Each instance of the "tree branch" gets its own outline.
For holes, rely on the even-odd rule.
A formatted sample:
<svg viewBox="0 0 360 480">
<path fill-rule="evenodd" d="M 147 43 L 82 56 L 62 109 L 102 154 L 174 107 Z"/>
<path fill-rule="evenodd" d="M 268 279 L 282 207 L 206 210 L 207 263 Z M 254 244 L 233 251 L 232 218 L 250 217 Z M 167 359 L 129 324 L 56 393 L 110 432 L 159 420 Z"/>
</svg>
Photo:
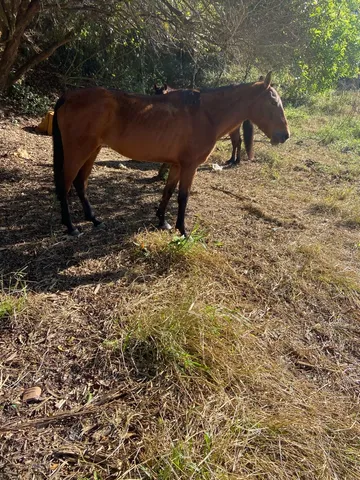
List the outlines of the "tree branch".
<svg viewBox="0 0 360 480">
<path fill-rule="evenodd" d="M 68 43 L 74 39 L 76 35 L 73 31 L 67 34 L 63 39 L 56 42 L 51 45 L 45 50 L 37 54 L 32 57 L 16 71 L 10 82 L 12 84 L 16 83 L 23 75 L 36 65 L 50 57 L 59 47 L 64 45 Z"/>
</svg>

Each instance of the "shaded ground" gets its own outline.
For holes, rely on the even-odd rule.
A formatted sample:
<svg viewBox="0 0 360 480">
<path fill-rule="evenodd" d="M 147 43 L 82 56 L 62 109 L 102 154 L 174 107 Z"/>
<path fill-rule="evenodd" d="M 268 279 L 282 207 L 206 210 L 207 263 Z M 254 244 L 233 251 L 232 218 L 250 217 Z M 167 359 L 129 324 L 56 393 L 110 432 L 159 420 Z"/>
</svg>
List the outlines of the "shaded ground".
<svg viewBox="0 0 360 480">
<path fill-rule="evenodd" d="M 230 141 L 220 141 L 208 165 L 201 168 L 194 182 L 187 217 L 188 226 L 197 224 L 203 237 L 192 253 L 174 252 L 169 234 L 154 232 L 155 213 L 163 184 L 153 180 L 159 166 L 127 161 L 106 148 L 100 154 L 90 181 L 90 196 L 95 210 L 106 223 L 106 231 L 97 231 L 83 221 L 79 203 L 73 194 L 72 206 L 76 223 L 81 223 L 84 234 L 75 240 L 65 237 L 53 191 L 51 161 L 51 139 L 23 129 L 31 123 L 22 121 L 16 125 L 4 121 L 0 126 L 0 268 L 2 275 L 0 382 L 0 470 L 4 479 L 27 478 L 345 478 L 360 478 L 358 404 L 360 379 L 359 246 L 360 221 L 357 156 L 332 150 L 298 131 L 283 147 L 273 150 L 262 135 L 256 135 L 256 161 L 218 172 L 211 170 L 211 162 L 221 163 L 229 157 Z M 20 401 L 23 388 L 38 384 L 43 390 L 41 402 L 29 406 Z M 174 220 L 176 204 L 173 199 L 168 214 Z"/>
</svg>

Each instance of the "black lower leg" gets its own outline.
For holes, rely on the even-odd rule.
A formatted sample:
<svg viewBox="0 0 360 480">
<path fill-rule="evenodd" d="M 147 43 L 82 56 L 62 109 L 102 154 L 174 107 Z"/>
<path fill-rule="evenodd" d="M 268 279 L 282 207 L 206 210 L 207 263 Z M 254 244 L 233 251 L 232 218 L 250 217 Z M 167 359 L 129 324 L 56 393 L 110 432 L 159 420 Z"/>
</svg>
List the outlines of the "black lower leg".
<svg viewBox="0 0 360 480">
<path fill-rule="evenodd" d="M 86 196 L 82 197 L 84 198 L 80 198 L 81 202 L 82 202 L 85 218 L 86 220 L 90 221 L 96 226 L 100 225 L 102 222 L 96 218 L 94 214 L 90 203 Z"/>
<path fill-rule="evenodd" d="M 233 147 L 232 154 L 230 158 L 226 163 L 226 164 L 230 165 L 235 163 L 235 156 L 236 152 L 236 148 L 233 144 Z"/>
<path fill-rule="evenodd" d="M 86 195 L 84 183 L 82 180 L 77 177 L 73 182 L 78 195 L 83 207 L 84 214 L 85 218 L 85 220 L 92 221 L 94 225 L 95 226 L 99 226 L 102 222 L 96 218 L 94 214 L 90 203 Z"/>
<path fill-rule="evenodd" d="M 165 217 L 165 213 L 168 203 L 170 199 L 173 194 L 179 179 L 179 167 L 176 165 L 172 165 L 170 169 L 168 177 L 167 182 L 163 191 L 162 199 L 157 210 L 156 214 L 159 220 L 159 227 L 157 228 L 169 230 L 172 227 L 166 222 Z"/>
<path fill-rule="evenodd" d="M 239 134 L 234 134 L 238 132 L 232 132 L 230 136 L 232 144 L 232 153 L 231 158 L 225 164 L 232 165 L 240 163 L 240 159 L 241 145 L 242 142 L 241 137 Z"/>
<path fill-rule="evenodd" d="M 235 162 L 236 164 L 240 163 L 241 144 L 241 139 L 240 137 L 238 144 L 236 148 L 236 158 Z"/>
<path fill-rule="evenodd" d="M 77 235 L 79 232 L 74 226 L 71 221 L 71 219 L 69 207 L 67 197 L 65 194 L 60 200 L 62 224 L 66 226 L 68 231 L 69 236 L 70 235 Z"/>
<path fill-rule="evenodd" d="M 159 221 L 158 229 L 159 228 L 163 228 L 165 225 L 165 210 L 159 206 L 156 212 L 156 216 L 158 217 Z"/>
<path fill-rule="evenodd" d="M 159 219 L 159 223 L 158 228 L 163 229 L 169 229 L 171 228 L 169 224 L 165 221 L 165 211 L 168 203 L 176 187 L 176 185 L 171 185 L 171 187 L 165 187 L 165 188 L 161 202 L 157 210 L 156 215 Z"/>
<path fill-rule="evenodd" d="M 185 225 L 184 221 L 185 219 L 185 214 L 188 198 L 188 192 L 180 189 L 178 197 L 178 215 L 176 224 L 176 228 L 179 230 L 182 235 L 186 236 Z"/>
</svg>

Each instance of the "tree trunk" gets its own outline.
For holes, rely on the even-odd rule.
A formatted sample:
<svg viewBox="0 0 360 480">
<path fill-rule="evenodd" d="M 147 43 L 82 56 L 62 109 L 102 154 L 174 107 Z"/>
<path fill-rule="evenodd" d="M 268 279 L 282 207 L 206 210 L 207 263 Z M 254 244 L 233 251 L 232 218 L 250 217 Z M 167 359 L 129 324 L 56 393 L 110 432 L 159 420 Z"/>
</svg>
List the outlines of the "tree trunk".
<svg viewBox="0 0 360 480">
<path fill-rule="evenodd" d="M 24 32 L 33 19 L 40 11 L 40 0 L 31 0 L 30 4 L 28 0 L 23 0 L 20 5 L 17 14 L 16 22 L 14 31 L 11 37 L 6 43 L 0 59 L 0 93 L 10 86 L 10 77 L 14 64 L 15 63 Z"/>
<path fill-rule="evenodd" d="M 8 86 L 9 77 L 13 66 L 15 62 L 22 37 L 22 33 L 21 35 L 14 35 L 11 40 L 6 43 L 4 50 L 1 56 L 0 63 L 0 91 L 4 91 Z"/>
</svg>

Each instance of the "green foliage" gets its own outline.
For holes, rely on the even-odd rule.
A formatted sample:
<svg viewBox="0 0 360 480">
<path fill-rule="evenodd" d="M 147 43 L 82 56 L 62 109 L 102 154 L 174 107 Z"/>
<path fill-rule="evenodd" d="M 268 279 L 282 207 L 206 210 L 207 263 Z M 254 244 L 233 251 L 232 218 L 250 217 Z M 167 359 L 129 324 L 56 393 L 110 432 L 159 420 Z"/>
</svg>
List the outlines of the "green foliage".
<svg viewBox="0 0 360 480">
<path fill-rule="evenodd" d="M 359 6 L 357 0 L 318 0 L 312 4 L 309 10 L 309 16 L 310 20 L 308 32 L 309 42 L 307 49 L 298 51 L 296 56 L 294 73 L 298 77 L 298 81 L 292 84 L 289 92 L 290 96 L 297 96 L 301 99 L 307 92 L 321 92 L 333 87 L 339 78 L 356 76 L 359 70 L 360 58 L 360 20 L 358 8 Z"/>
<path fill-rule="evenodd" d="M 1 322 L 8 321 L 15 312 L 19 312 L 24 306 L 26 299 L 27 293 L 27 289 L 26 284 L 24 280 L 25 274 L 25 270 L 20 270 L 14 274 L 13 278 L 10 279 L 10 283 L 6 289 L 4 286 L 4 282 L 2 278 L 0 278 L 0 329 L 1 327 Z"/>
<path fill-rule="evenodd" d="M 199 244 L 205 248 L 206 248 L 205 237 L 206 237 L 206 233 L 200 229 L 199 225 L 197 223 L 191 232 L 189 236 L 185 237 L 184 235 L 181 236 L 175 235 L 169 243 L 168 245 L 170 249 L 179 253 L 185 253 L 191 250 L 194 245 Z"/>
<path fill-rule="evenodd" d="M 359 118 L 360 106 L 360 93 L 335 91 L 331 90 L 317 94 L 309 95 L 304 103 L 299 107 L 289 106 L 286 110 L 287 118 L 291 126 L 292 133 L 302 138 L 305 130 L 307 136 L 311 130 L 311 138 L 316 139 L 318 143 L 328 146 L 340 152 L 355 155 L 360 153 L 360 122 Z"/>
<path fill-rule="evenodd" d="M 31 115 L 43 115 L 49 108 L 52 103 L 50 99 L 46 96 L 39 94 L 31 87 L 27 85 L 23 84 L 15 84 L 10 89 L 8 98 L 9 104 L 19 110 L 24 114 Z"/>
<path fill-rule="evenodd" d="M 7 321 L 15 312 L 19 312 L 23 307 L 25 303 L 25 292 L 24 296 L 19 298 L 11 295 L 1 295 L 0 300 L 0 329 L 1 327 L 1 322 Z"/>
<path fill-rule="evenodd" d="M 8 318 L 12 314 L 15 309 L 16 306 L 11 298 L 7 298 L 0 302 L 0 320 Z"/>
<path fill-rule="evenodd" d="M 110 0 L 99 7 L 97 0 L 90 0 L 85 4 L 80 2 L 72 9 L 60 9 L 55 1 L 48 9 L 42 9 L 27 30 L 30 34 L 24 37 L 18 52 L 7 75 L 6 84 L 25 66 L 30 64 L 35 52 L 42 52 L 53 44 L 60 44 L 72 31 L 74 39 L 69 43 L 57 48 L 47 64 L 49 72 L 58 72 L 54 83 L 59 81 L 68 87 L 98 85 L 151 94 L 154 81 L 165 82 L 177 88 L 213 86 L 254 80 L 271 68 L 276 69 L 280 83 L 286 87 L 285 98 L 290 102 L 297 105 L 304 102 L 309 92 L 323 91 L 334 85 L 340 78 L 357 75 L 360 59 L 360 19 L 357 0 L 313 0 L 307 3 L 300 0 L 288 0 L 285 10 L 277 0 L 262 2 L 234 2 L 217 2 L 213 5 L 206 0 L 184 2 L 180 0 L 165 3 L 161 0 L 121 2 Z M 17 85 L 11 94 L 26 114 L 40 114 L 46 110 L 48 101 L 25 87 Z M 13 32 L 4 24 L 4 31 Z M 0 67 L 3 53 L 0 48 Z M 30 42 L 24 39 L 32 37 Z"/>
</svg>

